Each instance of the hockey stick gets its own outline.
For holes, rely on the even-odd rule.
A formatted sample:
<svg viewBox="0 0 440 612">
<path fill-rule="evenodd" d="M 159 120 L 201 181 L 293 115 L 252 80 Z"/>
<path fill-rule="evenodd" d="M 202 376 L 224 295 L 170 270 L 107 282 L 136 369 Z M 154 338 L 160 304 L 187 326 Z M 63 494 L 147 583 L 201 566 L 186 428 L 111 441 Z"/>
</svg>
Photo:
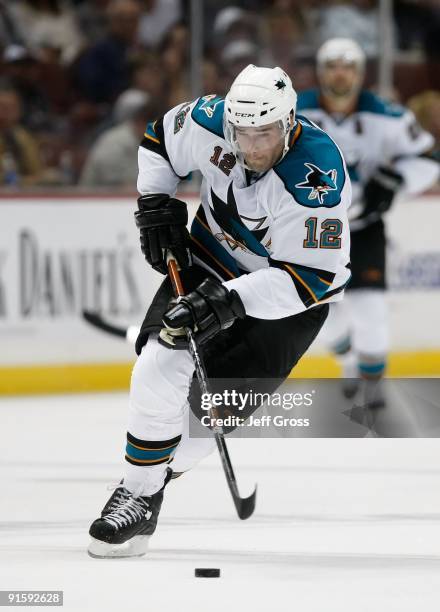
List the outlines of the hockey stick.
<svg viewBox="0 0 440 612">
<path fill-rule="evenodd" d="M 132 326 L 124 327 L 115 325 L 107 321 L 97 312 L 84 309 L 82 312 L 82 317 L 91 325 L 103 331 L 115 336 L 125 338 L 130 343 L 134 344 L 140 330 L 138 326 Z"/>
<path fill-rule="evenodd" d="M 220 456 L 227 483 L 231 493 L 237 513 L 240 519 L 244 520 L 250 517 L 255 510 L 257 486 L 249 497 L 244 498 L 240 496 L 235 476 L 227 448 L 226 443 L 222 429 L 218 424 L 212 429 Z M 202 394 L 210 394 L 207 376 L 198 348 L 193 332 L 189 327 L 185 329 L 189 344 L 189 350 L 194 362 L 196 374 Z M 169 277 L 173 286 L 174 293 L 177 298 L 184 295 L 184 289 L 181 280 L 176 261 L 171 254 L 168 254 L 167 261 Z M 210 406 L 210 415 L 212 419 L 216 420 L 218 416 L 214 406 Z"/>
</svg>

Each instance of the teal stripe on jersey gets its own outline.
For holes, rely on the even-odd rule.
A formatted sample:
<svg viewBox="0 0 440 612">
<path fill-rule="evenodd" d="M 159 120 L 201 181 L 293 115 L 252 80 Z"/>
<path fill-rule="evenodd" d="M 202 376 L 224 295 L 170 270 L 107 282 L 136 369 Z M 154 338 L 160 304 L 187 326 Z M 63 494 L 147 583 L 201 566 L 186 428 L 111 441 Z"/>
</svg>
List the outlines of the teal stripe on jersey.
<svg viewBox="0 0 440 612">
<path fill-rule="evenodd" d="M 317 299 L 318 300 L 322 299 L 325 294 L 329 289 L 329 284 L 324 282 L 317 273 L 310 270 L 306 270 L 302 268 L 292 265 L 292 267 L 295 271 L 306 284 L 313 292 Z"/>
<path fill-rule="evenodd" d="M 329 290 L 335 277 L 334 273 L 329 271 L 305 266 L 288 262 L 279 261 L 269 258 L 269 265 L 286 271 L 291 277 L 300 298 L 306 307 L 309 307 L 320 300 L 328 298 L 335 294 L 344 290 L 346 284 L 333 290 Z"/>
<path fill-rule="evenodd" d="M 235 260 L 216 239 L 195 217 L 191 227 L 191 235 L 199 241 L 212 255 L 216 259 L 236 277 L 241 275 L 242 273 Z M 209 257 L 206 262 L 209 266 Z"/>
<path fill-rule="evenodd" d="M 158 136 L 154 130 L 153 126 L 154 124 L 154 122 L 149 122 L 146 127 L 145 132 L 145 134 L 157 140 L 159 140 Z"/>
</svg>

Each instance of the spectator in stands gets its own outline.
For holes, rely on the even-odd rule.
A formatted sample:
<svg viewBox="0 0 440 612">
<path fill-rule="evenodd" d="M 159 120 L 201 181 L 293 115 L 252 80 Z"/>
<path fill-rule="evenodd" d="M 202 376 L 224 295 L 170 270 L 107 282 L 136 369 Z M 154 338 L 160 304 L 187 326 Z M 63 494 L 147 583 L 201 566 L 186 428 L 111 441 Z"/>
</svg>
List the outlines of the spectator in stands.
<svg viewBox="0 0 440 612">
<path fill-rule="evenodd" d="M 261 56 L 261 64 L 270 66 L 277 65 L 281 67 L 289 73 L 292 68 L 292 62 L 300 62 L 305 58 L 313 58 L 313 46 L 309 40 L 309 36 L 304 17 L 301 11 L 294 11 L 283 8 L 272 8 L 265 13 L 263 21 L 264 45 Z"/>
<path fill-rule="evenodd" d="M 164 93 L 165 75 L 162 68 L 161 60 L 158 54 L 151 52 L 143 52 L 134 56 L 131 62 L 131 88 L 138 89 L 146 92 L 151 95 L 151 99 L 156 101 L 159 107 L 165 112 L 167 108 L 166 102 L 164 100 Z"/>
<path fill-rule="evenodd" d="M 106 11 L 110 0 L 88 0 L 81 3 L 76 9 L 76 13 L 79 26 L 87 41 L 98 41 L 105 36 L 107 24 Z"/>
<path fill-rule="evenodd" d="M 182 9 L 180 0 L 141 0 L 141 4 L 143 11 L 140 21 L 139 32 L 139 40 L 141 44 L 147 48 L 154 49 L 158 47 L 168 32 L 182 17 Z"/>
<path fill-rule="evenodd" d="M 435 157 L 440 160 L 440 91 L 429 90 L 412 97 L 408 102 L 408 106 L 414 113 L 418 121 L 422 127 L 433 135 L 436 141 L 434 151 Z"/>
<path fill-rule="evenodd" d="M 237 6 L 229 6 L 219 11 L 215 19 L 213 27 L 213 33 L 217 47 L 224 47 L 233 41 L 242 40 L 255 41 L 257 30 L 255 17 L 253 13 Z"/>
<path fill-rule="evenodd" d="M 373 58 L 377 57 L 379 46 L 378 9 L 376 0 L 341 0 L 334 4 L 326 2 L 320 11 L 319 30 L 318 36 L 320 44 L 331 38 L 344 37 L 349 33 L 350 37 L 358 42 L 366 54 L 368 58 Z"/>
<path fill-rule="evenodd" d="M 147 93 L 137 90 L 126 90 L 118 99 L 114 108 L 114 118 L 117 124 L 105 132 L 99 137 L 93 146 L 85 163 L 80 179 L 79 184 L 84 187 L 112 187 L 117 186 L 135 190 L 138 171 L 137 157 L 138 153 L 138 147 L 144 133 L 147 121 L 157 115 L 157 108 L 151 101 Z"/>
<path fill-rule="evenodd" d="M 437 0 L 419 0 L 415 3 L 414 0 L 395 0 L 393 7 L 398 30 L 397 40 L 399 49 L 406 50 L 416 49 L 422 46 L 428 56 L 440 56 L 440 7 Z"/>
<path fill-rule="evenodd" d="M 0 172 L 2 185 L 11 187 L 22 186 L 27 186 L 35 184 L 41 179 L 42 167 L 37 144 L 33 137 L 25 128 L 20 125 L 21 109 L 21 100 L 18 92 L 9 82 L 0 82 Z"/>
<path fill-rule="evenodd" d="M 416 0 L 396 0 L 394 4 L 394 11 L 397 27 L 399 49 L 411 53 L 412 57 L 418 58 L 420 63 L 420 71 L 426 70 L 427 81 L 424 88 L 440 89 L 440 5 L 438 0 Z"/>
<path fill-rule="evenodd" d="M 228 91 L 222 88 L 219 71 L 218 63 L 210 60 L 204 60 L 202 70 L 203 87 L 203 91 L 206 92 L 216 93 L 219 95 L 223 95 Z"/>
<path fill-rule="evenodd" d="M 189 65 L 189 33 L 187 28 L 182 24 L 176 24 L 168 33 L 159 49 L 166 87 L 167 95 L 166 106 L 171 107 L 184 102 L 190 98 L 188 71 Z"/>
<path fill-rule="evenodd" d="M 259 64 L 258 56 L 259 58 L 258 48 L 254 43 L 245 39 L 243 40 L 236 40 L 229 43 L 225 46 L 221 53 L 221 64 L 224 76 L 224 82 L 222 86 L 223 91 L 228 91 L 235 77 L 249 64 Z"/>
<path fill-rule="evenodd" d="M 212 37 L 217 35 L 218 31 L 214 31 L 218 23 L 217 19 L 225 10 L 230 8 L 234 3 L 233 1 L 217 0 L 203 0 L 204 16 L 204 40 L 206 45 L 212 43 Z M 256 18 L 252 27 L 257 28 L 257 15 L 264 10 L 268 3 L 268 0 L 236 0 L 234 9 L 238 8 L 243 11 L 250 13 Z M 237 34 L 236 38 L 247 38 L 243 31 Z M 225 18 L 222 16 L 221 21 Z"/>
<path fill-rule="evenodd" d="M 67 65 L 76 57 L 84 42 L 78 26 L 73 8 L 68 0 L 18 0 L 10 5 L 10 11 L 19 26 L 21 37 L 26 46 L 36 51 L 43 51 L 52 53 L 55 51 L 58 55 L 62 64 Z"/>
<path fill-rule="evenodd" d="M 22 44 L 22 39 L 19 28 L 14 16 L 11 11 L 11 3 L 6 0 L 0 0 L 0 43 L 5 47 L 12 44 Z"/>
<path fill-rule="evenodd" d="M 20 45 L 9 45 L 5 50 L 3 54 L 3 71 L 4 75 L 17 91 L 21 99 L 22 115 L 22 125 L 34 132 L 51 129 L 53 117 L 50 113 L 50 103 L 45 90 L 41 84 L 41 65 L 37 58 L 31 51 Z"/>
<path fill-rule="evenodd" d="M 95 103 L 112 103 L 120 93 L 129 87 L 130 69 L 130 57 L 137 47 L 137 35 L 141 11 L 139 3 L 135 0 L 111 0 L 107 8 L 108 23 L 106 36 L 83 53 L 76 63 L 73 72 L 74 81 L 79 91 L 85 99 Z"/>
</svg>

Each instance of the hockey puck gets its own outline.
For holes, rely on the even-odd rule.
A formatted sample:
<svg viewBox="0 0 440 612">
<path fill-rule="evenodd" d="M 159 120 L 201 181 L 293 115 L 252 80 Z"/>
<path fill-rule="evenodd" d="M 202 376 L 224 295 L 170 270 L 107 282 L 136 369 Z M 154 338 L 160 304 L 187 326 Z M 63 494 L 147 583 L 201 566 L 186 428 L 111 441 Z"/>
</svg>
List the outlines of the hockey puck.
<svg viewBox="0 0 440 612">
<path fill-rule="evenodd" d="M 220 569 L 218 568 L 195 568 L 195 577 L 220 577 Z"/>
</svg>

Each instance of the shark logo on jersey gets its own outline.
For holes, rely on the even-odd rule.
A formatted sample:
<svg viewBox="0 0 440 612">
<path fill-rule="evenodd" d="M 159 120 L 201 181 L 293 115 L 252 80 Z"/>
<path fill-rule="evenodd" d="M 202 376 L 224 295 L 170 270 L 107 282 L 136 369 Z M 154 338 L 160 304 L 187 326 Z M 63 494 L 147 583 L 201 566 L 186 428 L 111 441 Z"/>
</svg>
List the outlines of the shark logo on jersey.
<svg viewBox="0 0 440 612">
<path fill-rule="evenodd" d="M 210 95 L 202 96 L 203 104 L 199 105 L 199 110 L 203 110 L 208 117 L 208 118 L 212 118 L 214 114 L 217 105 L 223 101 L 223 99 L 215 94 Z"/>
<path fill-rule="evenodd" d="M 237 248 L 246 250 L 263 257 L 268 257 L 269 253 L 261 243 L 267 232 L 268 228 L 261 228 L 266 218 L 251 219 L 247 217 L 242 217 L 248 221 L 255 224 L 255 229 L 249 229 L 244 223 L 238 212 L 237 206 L 233 190 L 233 186 L 231 181 L 228 189 L 227 196 L 227 203 L 218 197 L 211 188 L 211 195 L 212 207 L 210 207 L 211 213 L 215 221 L 224 232 L 215 236 L 219 240 L 225 240 L 233 251 Z"/>
<path fill-rule="evenodd" d="M 313 164 L 309 163 L 304 164 L 309 170 L 304 181 L 295 185 L 295 187 L 302 188 L 306 188 L 311 189 L 308 198 L 310 200 L 318 199 L 319 203 L 323 205 L 324 198 L 329 191 L 333 191 L 337 189 L 336 179 L 337 181 L 337 173 L 336 168 L 326 172 Z"/>
</svg>

